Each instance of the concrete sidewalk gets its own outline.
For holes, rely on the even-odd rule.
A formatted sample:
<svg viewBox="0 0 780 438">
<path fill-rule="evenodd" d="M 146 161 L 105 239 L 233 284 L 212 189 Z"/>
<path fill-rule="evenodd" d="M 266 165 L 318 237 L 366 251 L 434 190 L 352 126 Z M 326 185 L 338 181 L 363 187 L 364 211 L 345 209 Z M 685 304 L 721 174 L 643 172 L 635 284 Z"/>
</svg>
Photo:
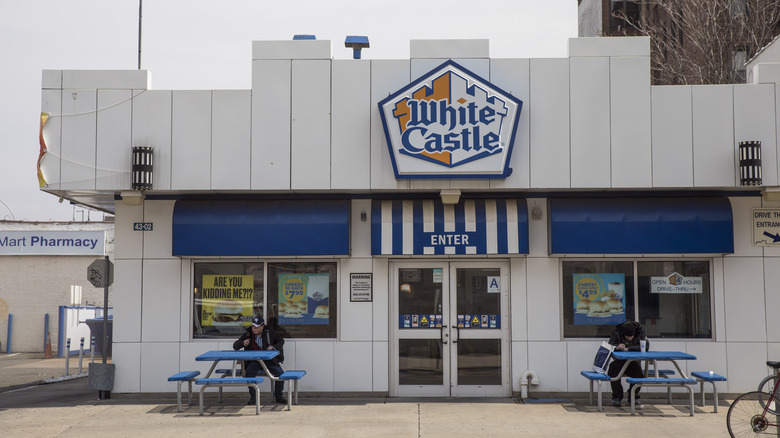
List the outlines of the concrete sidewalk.
<svg viewBox="0 0 780 438">
<path fill-rule="evenodd" d="M 6 368 L 0 358 L 0 401 L 0 423 L 3 437 L 31 437 L 110 436 L 114 437 L 227 436 L 255 431 L 258 435 L 301 437 L 603 437 L 685 437 L 690 436 L 727 437 L 725 418 L 730 400 L 722 400 L 718 415 L 712 412 L 712 407 L 696 407 L 696 416 L 690 417 L 682 396 L 672 405 L 666 404 L 665 392 L 656 399 L 645 397 L 645 409 L 631 417 L 629 407 L 605 407 L 605 412 L 599 412 L 584 399 L 521 401 L 510 399 L 423 399 L 353 398 L 335 399 L 302 396 L 299 404 L 288 412 L 286 406 L 269 404 L 268 394 L 263 397 L 260 415 L 256 416 L 253 406 L 245 406 L 246 398 L 244 392 L 226 394 L 223 404 L 217 402 L 216 389 L 207 390 L 205 416 L 199 416 L 197 393 L 191 407 L 185 403 L 185 412 L 177 412 L 175 393 L 130 395 L 112 393 L 111 400 L 97 400 L 98 391 L 88 389 L 88 378 L 79 378 L 56 383 L 19 386 L 9 390 L 9 385 L 2 385 Z M 41 363 L 27 362 L 28 370 L 46 369 Z"/>
</svg>

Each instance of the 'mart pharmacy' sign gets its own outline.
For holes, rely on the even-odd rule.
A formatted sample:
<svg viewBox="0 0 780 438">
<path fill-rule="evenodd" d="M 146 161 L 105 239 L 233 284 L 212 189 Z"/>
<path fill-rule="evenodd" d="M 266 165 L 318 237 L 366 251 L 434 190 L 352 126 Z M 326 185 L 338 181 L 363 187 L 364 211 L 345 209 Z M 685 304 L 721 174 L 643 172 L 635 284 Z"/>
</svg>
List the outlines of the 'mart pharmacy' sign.
<svg viewBox="0 0 780 438">
<path fill-rule="evenodd" d="M 105 255 L 105 231 L 0 231 L 0 255 Z"/>
</svg>

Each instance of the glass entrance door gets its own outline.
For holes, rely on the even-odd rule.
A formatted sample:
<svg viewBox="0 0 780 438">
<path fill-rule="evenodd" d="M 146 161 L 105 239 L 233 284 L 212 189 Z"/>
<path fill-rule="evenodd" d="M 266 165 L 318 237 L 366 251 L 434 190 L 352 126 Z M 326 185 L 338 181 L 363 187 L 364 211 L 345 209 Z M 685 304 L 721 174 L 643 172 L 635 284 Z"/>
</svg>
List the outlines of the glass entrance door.
<svg viewBox="0 0 780 438">
<path fill-rule="evenodd" d="M 391 352 L 391 395 L 403 396 L 457 397 L 462 396 L 509 396 L 511 392 L 509 375 L 508 302 L 508 264 L 504 262 L 406 262 L 393 264 L 391 286 L 393 305 L 392 314 L 393 336 Z"/>
</svg>

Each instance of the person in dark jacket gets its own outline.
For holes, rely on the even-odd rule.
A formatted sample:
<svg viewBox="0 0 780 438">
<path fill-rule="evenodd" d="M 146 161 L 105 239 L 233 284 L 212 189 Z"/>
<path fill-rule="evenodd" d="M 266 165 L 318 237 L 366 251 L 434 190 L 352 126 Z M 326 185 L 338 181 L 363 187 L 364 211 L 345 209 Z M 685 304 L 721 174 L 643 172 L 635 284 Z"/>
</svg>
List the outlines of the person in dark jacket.
<svg viewBox="0 0 780 438">
<path fill-rule="evenodd" d="M 280 355 L 270 360 L 263 361 L 269 372 L 275 376 L 281 375 L 284 371 L 280 365 L 284 360 L 284 354 L 283 350 L 284 338 L 274 331 L 267 328 L 263 317 L 255 317 L 252 322 L 251 326 L 234 342 L 233 346 L 234 350 L 278 350 Z M 259 361 L 245 361 L 244 366 L 244 375 L 247 377 L 256 377 L 258 373 L 262 368 Z M 284 381 L 276 381 L 274 384 L 274 403 L 287 404 L 288 401 L 283 397 Z M 249 387 L 250 399 L 247 404 L 254 405 L 256 401 L 255 388 Z"/>
<path fill-rule="evenodd" d="M 614 346 L 616 351 L 640 351 L 640 341 L 645 341 L 645 351 L 649 351 L 649 343 L 645 331 L 638 322 L 631 321 L 627 321 L 619 324 L 613 330 L 608 343 Z M 620 379 L 611 382 L 612 392 L 612 402 L 613 406 L 620 406 L 623 398 L 623 386 Z M 632 377 L 639 378 L 644 377 L 643 371 L 638 361 L 634 361 L 629 364 L 622 377 Z M 619 360 L 613 359 L 608 368 L 607 373 L 610 377 L 616 377 L 626 362 L 625 360 Z M 639 388 L 636 392 L 636 401 L 635 406 L 641 409 L 641 404 L 639 401 Z M 628 393 L 629 395 L 634 385 L 629 385 Z M 627 398 L 630 404 L 630 394 Z"/>
</svg>

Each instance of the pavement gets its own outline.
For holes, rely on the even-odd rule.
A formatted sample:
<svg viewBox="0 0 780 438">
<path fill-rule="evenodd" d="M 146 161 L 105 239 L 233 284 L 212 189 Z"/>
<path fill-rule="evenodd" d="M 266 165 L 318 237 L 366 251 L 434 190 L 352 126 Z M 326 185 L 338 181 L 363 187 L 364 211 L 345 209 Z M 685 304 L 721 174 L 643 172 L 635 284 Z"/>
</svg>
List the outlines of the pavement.
<svg viewBox="0 0 780 438">
<path fill-rule="evenodd" d="M 196 391 L 190 407 L 184 398 L 183 412 L 177 412 L 175 393 L 135 394 L 111 394 L 110 398 L 98 400 L 99 391 L 88 389 L 88 377 L 65 377 L 65 359 L 44 359 L 41 353 L 0 354 L 0 434 L 4 437 L 63 437 L 108 436 L 116 437 L 229 436 L 255 431 L 259 435 L 298 437 L 538 437 L 686 437 L 691 436 L 728 437 L 725 420 L 731 398 L 722 399 L 717 414 L 712 412 L 712 406 L 696 407 L 694 416 L 690 418 L 686 398 L 677 393 L 672 406 L 666 403 L 666 393 L 644 395 L 645 408 L 633 417 L 628 406 L 617 407 L 605 406 L 603 413 L 588 404 L 587 394 L 564 394 L 562 398 L 529 398 L 524 400 L 508 398 L 433 399 L 423 398 L 337 398 L 303 394 L 291 411 L 286 411 L 286 405 L 271 404 L 268 394 L 261 398 L 261 413 L 255 416 L 255 406 L 246 406 L 246 393 L 226 393 L 222 403 L 217 402 L 216 389 L 207 390 L 205 416 L 200 416 Z M 70 374 L 77 374 L 78 359 L 70 358 Z M 85 357 L 84 369 L 89 368 Z"/>
</svg>

